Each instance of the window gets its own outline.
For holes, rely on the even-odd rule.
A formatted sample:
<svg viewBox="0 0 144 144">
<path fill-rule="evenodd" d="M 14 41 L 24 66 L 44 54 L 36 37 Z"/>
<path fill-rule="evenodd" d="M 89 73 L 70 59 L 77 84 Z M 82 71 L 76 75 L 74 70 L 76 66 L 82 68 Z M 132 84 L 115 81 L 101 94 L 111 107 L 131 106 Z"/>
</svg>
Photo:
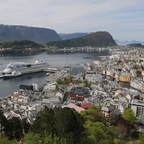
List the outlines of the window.
<svg viewBox="0 0 144 144">
<path fill-rule="evenodd" d="M 144 114 L 144 107 L 137 107 L 136 116 L 137 117 L 138 117 Z"/>
</svg>

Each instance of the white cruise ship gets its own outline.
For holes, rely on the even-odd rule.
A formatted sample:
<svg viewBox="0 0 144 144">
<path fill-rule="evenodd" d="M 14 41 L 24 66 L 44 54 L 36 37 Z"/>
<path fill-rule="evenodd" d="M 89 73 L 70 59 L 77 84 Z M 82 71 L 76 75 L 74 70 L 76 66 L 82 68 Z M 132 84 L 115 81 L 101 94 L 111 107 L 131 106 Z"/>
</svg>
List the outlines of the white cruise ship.
<svg viewBox="0 0 144 144">
<path fill-rule="evenodd" d="M 3 71 L 2 74 L 4 75 L 8 74 L 12 74 L 13 71 L 17 71 L 21 73 L 21 75 L 24 74 L 32 73 L 42 71 L 48 69 L 49 63 L 45 62 L 41 60 L 36 60 L 36 61 L 31 63 L 19 62 L 10 62 L 7 66 Z"/>
<path fill-rule="evenodd" d="M 7 74 L 3 75 L 3 79 L 6 80 L 4 79 L 9 79 L 15 77 L 21 76 L 22 75 L 21 72 L 17 71 L 12 71 L 11 74 Z"/>
</svg>

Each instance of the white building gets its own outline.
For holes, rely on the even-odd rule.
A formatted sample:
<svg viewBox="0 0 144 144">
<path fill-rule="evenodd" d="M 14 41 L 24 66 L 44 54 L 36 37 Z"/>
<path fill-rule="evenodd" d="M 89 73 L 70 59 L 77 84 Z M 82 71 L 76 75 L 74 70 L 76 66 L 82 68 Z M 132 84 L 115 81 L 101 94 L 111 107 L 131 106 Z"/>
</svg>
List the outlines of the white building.
<svg viewBox="0 0 144 144">
<path fill-rule="evenodd" d="M 133 111 L 136 117 L 139 118 L 143 115 L 144 115 L 144 101 L 135 99 L 133 99 L 131 103 L 131 108 Z"/>
</svg>

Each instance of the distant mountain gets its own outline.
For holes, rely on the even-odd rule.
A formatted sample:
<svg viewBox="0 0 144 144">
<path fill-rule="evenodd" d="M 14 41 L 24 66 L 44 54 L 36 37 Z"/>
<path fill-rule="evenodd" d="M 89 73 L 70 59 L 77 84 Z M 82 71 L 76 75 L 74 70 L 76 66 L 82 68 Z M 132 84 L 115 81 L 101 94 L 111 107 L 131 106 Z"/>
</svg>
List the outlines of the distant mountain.
<svg viewBox="0 0 144 144">
<path fill-rule="evenodd" d="M 66 40 L 54 42 L 49 42 L 48 41 L 47 46 L 53 46 L 61 48 L 68 47 L 75 47 L 90 46 L 100 47 L 109 46 L 113 46 L 117 45 L 112 36 L 107 32 L 103 31 L 99 31 L 99 32 L 92 33 L 85 36 L 84 36 L 77 38 Z"/>
<path fill-rule="evenodd" d="M 130 44 L 139 43 L 143 45 L 144 45 L 144 41 L 138 41 L 132 40 L 134 41 L 130 41 Z"/>
<path fill-rule="evenodd" d="M 71 39 L 80 37 L 85 36 L 89 33 L 59 33 L 59 35 L 63 41 L 64 40 Z"/>
<path fill-rule="evenodd" d="M 130 41 L 123 41 L 115 40 L 115 42 L 119 45 L 126 45 L 130 44 L 139 43 L 143 45 L 144 45 L 144 41 L 134 41 L 136 40 Z"/>
<path fill-rule="evenodd" d="M 33 41 L 37 43 L 46 43 L 52 41 L 58 41 L 62 39 L 59 36 L 54 30 L 45 28 L 30 27 L 24 26 L 19 26 L 3 25 L 1 23 L 0 28 L 0 42 L 10 41 L 17 40 L 28 40 Z"/>
</svg>

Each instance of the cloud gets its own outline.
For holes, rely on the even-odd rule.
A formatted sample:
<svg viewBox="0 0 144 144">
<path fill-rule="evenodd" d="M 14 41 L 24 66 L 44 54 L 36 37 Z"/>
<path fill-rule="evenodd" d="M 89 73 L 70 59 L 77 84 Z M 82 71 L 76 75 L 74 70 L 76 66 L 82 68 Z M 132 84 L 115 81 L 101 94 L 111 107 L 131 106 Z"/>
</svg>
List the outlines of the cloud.
<svg viewBox="0 0 144 144">
<path fill-rule="evenodd" d="M 142 40 L 144 36 L 141 32 L 144 31 L 143 24 L 144 26 L 144 18 L 142 14 L 144 13 L 143 6 L 144 8 L 144 1 L 132 0 L 103 0 L 27 0 L 23 1 L 17 0 L 0 0 L 0 23 L 6 24 L 17 25 L 25 25 L 30 26 L 50 28 L 56 30 L 58 33 L 63 32 L 67 33 L 76 32 L 94 32 L 100 30 L 106 30 L 110 32 L 114 37 L 122 39 L 135 39 Z M 134 37 L 130 34 L 125 37 L 125 31 L 135 32 Z"/>
</svg>

